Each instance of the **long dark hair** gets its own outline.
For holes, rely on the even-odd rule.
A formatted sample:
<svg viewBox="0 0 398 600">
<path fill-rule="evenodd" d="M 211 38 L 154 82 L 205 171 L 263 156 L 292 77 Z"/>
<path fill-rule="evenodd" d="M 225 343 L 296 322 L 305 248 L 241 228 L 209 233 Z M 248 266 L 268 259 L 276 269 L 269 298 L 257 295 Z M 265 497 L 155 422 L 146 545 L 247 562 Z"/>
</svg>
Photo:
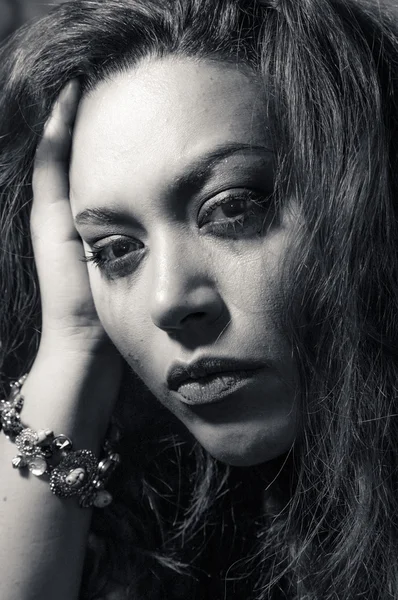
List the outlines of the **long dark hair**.
<svg viewBox="0 0 398 600">
<path fill-rule="evenodd" d="M 302 378 L 302 430 L 291 452 L 269 463 L 248 469 L 227 467 L 212 458 L 169 421 L 143 423 L 141 430 L 124 439 L 124 464 L 113 484 L 116 503 L 93 518 L 81 590 L 81 600 L 94 600 L 119 583 L 122 598 L 159 600 L 163 598 L 287 598 L 296 600 L 369 599 L 398 599 L 398 400 L 398 226 L 398 27 L 393 12 L 371 0 L 76 0 L 63 4 L 37 23 L 21 29 L 3 47 L 0 57 L 1 314 L 1 394 L 5 393 L 6 381 L 29 369 L 38 348 L 41 324 L 40 301 L 29 231 L 32 167 L 35 148 L 54 100 L 68 79 L 79 77 L 84 93 L 100 80 L 150 55 L 176 54 L 245 64 L 264 77 L 276 149 L 275 199 L 281 204 L 294 197 L 301 208 L 287 265 L 283 328 L 290 338 Z M 139 393 L 131 373 L 127 372 L 120 398 Z"/>
</svg>

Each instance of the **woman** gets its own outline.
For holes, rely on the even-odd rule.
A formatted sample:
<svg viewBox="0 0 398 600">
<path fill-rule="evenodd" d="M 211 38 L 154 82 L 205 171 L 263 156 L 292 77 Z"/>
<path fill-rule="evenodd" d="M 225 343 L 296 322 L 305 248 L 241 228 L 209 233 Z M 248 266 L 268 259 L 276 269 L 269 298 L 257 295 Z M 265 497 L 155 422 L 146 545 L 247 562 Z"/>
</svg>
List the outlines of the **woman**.
<svg viewBox="0 0 398 600">
<path fill-rule="evenodd" d="M 45 427 L 73 439 L 73 447 L 99 454 L 112 414 L 121 422 L 120 466 L 108 483 L 114 500 L 106 509 L 82 509 L 74 499 L 52 495 L 44 478 L 20 477 L 10 466 L 16 447 L 1 435 L 2 527 L 0 597 L 24 599 L 187 598 L 385 599 L 398 597 L 397 488 L 397 280 L 398 33 L 393 13 L 376 3 L 350 0 L 170 0 L 77 0 L 65 3 L 41 21 L 19 31 L 2 50 L 1 94 L 2 398 L 9 394 L 8 382 L 24 374 L 22 420 L 36 431 Z M 67 483 L 78 486 L 85 471 L 75 462 Z"/>
</svg>

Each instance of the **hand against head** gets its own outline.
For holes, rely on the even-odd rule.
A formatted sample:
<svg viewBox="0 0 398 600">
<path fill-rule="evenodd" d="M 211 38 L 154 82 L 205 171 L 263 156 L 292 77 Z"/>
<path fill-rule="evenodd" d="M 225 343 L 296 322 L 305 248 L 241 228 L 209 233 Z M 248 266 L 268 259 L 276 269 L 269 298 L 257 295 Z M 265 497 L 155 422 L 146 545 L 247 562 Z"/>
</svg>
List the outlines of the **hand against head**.
<svg viewBox="0 0 398 600">
<path fill-rule="evenodd" d="M 36 265 L 38 272 L 42 305 L 43 322 L 42 339 L 54 341 L 91 351 L 104 350 L 114 352 L 113 347 L 98 318 L 91 293 L 82 243 L 74 225 L 70 208 L 69 195 L 68 167 L 73 126 L 80 97 L 78 81 L 71 81 L 62 91 L 45 126 L 43 136 L 37 150 L 33 178 L 33 191 L 34 197 L 30 221 L 32 241 Z"/>
</svg>

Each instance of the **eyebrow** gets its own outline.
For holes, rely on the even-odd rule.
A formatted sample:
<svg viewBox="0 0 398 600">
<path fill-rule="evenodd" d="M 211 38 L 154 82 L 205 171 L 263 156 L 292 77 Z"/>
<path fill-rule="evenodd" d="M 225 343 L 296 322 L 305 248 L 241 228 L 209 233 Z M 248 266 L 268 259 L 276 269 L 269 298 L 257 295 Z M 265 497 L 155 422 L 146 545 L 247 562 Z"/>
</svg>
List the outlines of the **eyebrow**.
<svg viewBox="0 0 398 600">
<path fill-rule="evenodd" d="M 179 176 L 176 180 L 173 186 L 181 189 L 187 187 L 191 188 L 198 187 L 208 176 L 215 165 L 224 159 L 240 152 L 259 152 L 272 154 L 273 150 L 269 147 L 245 143 L 236 143 L 232 142 L 215 148 L 204 156 L 197 159 L 188 167 L 187 172 Z M 76 225 L 83 225 L 87 224 L 96 225 L 112 225 L 117 224 L 124 225 L 127 216 L 119 210 L 109 207 L 96 207 L 86 209 L 78 213 L 74 219 Z"/>
</svg>

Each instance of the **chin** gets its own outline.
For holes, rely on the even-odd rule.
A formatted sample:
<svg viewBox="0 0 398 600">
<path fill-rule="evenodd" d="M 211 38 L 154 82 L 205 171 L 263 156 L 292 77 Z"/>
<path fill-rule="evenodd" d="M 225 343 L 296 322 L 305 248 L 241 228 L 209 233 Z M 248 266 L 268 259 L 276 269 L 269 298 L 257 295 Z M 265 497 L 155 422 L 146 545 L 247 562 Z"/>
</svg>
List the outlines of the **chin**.
<svg viewBox="0 0 398 600">
<path fill-rule="evenodd" d="M 259 447 L 254 447 L 250 444 L 245 445 L 241 443 L 239 446 L 232 443 L 229 443 L 224 446 L 216 446 L 207 444 L 203 446 L 209 453 L 214 458 L 230 466 L 243 467 L 250 467 L 265 463 L 285 454 L 291 447 L 292 444 L 269 444 L 265 442 Z"/>
<path fill-rule="evenodd" d="M 228 423 L 228 415 L 220 417 L 216 414 L 212 421 L 197 418 L 183 422 L 190 434 L 213 458 L 230 466 L 243 467 L 253 467 L 273 460 L 285 454 L 291 450 L 295 442 L 299 430 L 295 411 L 290 410 L 288 414 L 277 415 L 273 418 L 258 419 L 256 415 L 249 415 L 239 420 L 231 418 Z"/>
</svg>

